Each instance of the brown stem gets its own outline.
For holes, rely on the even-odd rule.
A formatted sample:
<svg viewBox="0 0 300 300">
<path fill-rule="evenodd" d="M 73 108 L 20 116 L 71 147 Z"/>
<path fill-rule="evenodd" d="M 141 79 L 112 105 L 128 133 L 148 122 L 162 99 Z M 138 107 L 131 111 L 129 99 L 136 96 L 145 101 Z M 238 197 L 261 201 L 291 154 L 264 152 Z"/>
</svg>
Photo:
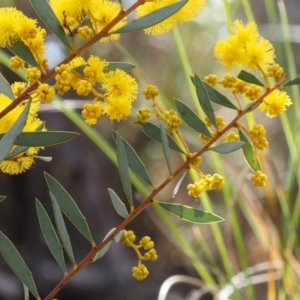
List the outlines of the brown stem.
<svg viewBox="0 0 300 300">
<path fill-rule="evenodd" d="M 64 277 L 61 281 L 48 295 L 44 300 L 52 300 L 53 298 L 60 290 L 63 287 L 84 267 L 91 262 L 94 256 L 106 245 L 122 230 L 139 214 L 148 206 L 153 203 L 153 200 L 163 188 L 169 184 L 174 178 L 180 174 L 185 170 L 189 168 L 190 163 L 197 157 L 209 150 L 209 147 L 215 142 L 227 131 L 235 125 L 239 119 L 252 110 L 260 103 L 261 103 L 266 96 L 276 89 L 278 89 L 285 80 L 287 75 L 284 75 L 273 87 L 269 89 L 248 107 L 242 111 L 239 111 L 238 115 L 224 128 L 220 131 L 202 148 L 194 155 L 186 160 L 176 171 L 156 188 L 152 190 L 151 194 L 134 210 L 130 213 L 126 219 L 108 236 L 96 247 L 92 249 L 90 253 L 78 264 L 76 269 L 74 269 Z"/>
<path fill-rule="evenodd" d="M 83 45 L 75 51 L 71 53 L 71 54 L 55 67 L 51 70 L 43 77 L 40 79 L 40 83 L 43 83 L 47 81 L 51 78 L 56 74 L 55 69 L 58 66 L 69 63 L 73 59 L 91 46 L 105 36 L 109 35 L 109 30 L 111 30 L 116 24 L 133 11 L 140 5 L 144 4 L 145 0 L 139 0 L 135 3 L 125 11 L 121 10 L 117 16 L 108 24 L 100 31 L 89 40 Z M 0 113 L 0 119 L 3 117 L 21 103 L 27 96 L 27 95 L 36 90 L 38 86 L 38 82 L 35 82 L 27 88 L 9 105 L 4 109 Z"/>
</svg>

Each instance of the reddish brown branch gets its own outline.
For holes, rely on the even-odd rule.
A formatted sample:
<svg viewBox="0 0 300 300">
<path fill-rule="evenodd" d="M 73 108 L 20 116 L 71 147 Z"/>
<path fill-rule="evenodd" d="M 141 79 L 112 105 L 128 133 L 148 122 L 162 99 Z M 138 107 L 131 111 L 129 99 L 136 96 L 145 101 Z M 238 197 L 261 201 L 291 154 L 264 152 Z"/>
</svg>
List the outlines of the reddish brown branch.
<svg viewBox="0 0 300 300">
<path fill-rule="evenodd" d="M 272 88 L 268 90 L 255 101 L 244 110 L 239 112 L 237 116 L 224 128 L 220 131 L 202 148 L 194 155 L 190 158 L 187 158 L 185 162 L 169 177 L 156 188 L 152 190 L 151 194 L 133 211 L 129 215 L 111 234 L 96 247 L 92 249 L 90 253 L 78 264 L 76 269 L 73 270 L 65 276 L 62 280 L 51 292 L 44 300 L 52 300 L 55 295 L 59 292 L 61 288 L 67 284 L 81 269 L 91 262 L 94 256 L 106 245 L 138 215 L 148 206 L 153 203 L 153 200 L 163 188 L 169 184 L 173 179 L 184 171 L 189 168 L 189 166 L 194 159 L 210 149 L 208 148 L 221 137 L 225 132 L 234 127 L 238 120 L 242 117 L 247 113 L 254 109 L 257 105 L 261 103 L 266 96 L 276 89 L 278 89 L 281 85 L 286 79 L 286 75 L 284 75 Z"/>
</svg>

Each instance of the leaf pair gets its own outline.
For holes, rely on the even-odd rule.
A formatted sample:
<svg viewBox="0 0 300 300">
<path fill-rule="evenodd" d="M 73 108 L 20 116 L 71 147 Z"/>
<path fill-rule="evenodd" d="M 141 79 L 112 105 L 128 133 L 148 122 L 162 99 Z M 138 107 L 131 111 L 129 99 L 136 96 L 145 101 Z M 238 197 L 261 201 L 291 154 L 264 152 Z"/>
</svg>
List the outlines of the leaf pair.
<svg viewBox="0 0 300 300">
<path fill-rule="evenodd" d="M 120 177 L 125 193 L 127 199 L 131 210 L 135 209 L 134 208 L 132 194 L 131 181 L 130 177 L 129 170 L 130 169 L 140 178 L 149 185 L 153 186 L 151 179 L 148 173 L 144 164 L 139 157 L 135 151 L 127 141 L 116 132 L 113 132 L 113 136 L 115 140 L 116 144 L 117 160 Z M 128 213 L 124 204 L 117 195 L 112 189 L 108 189 L 111 200 L 116 211 L 121 217 L 126 218 Z"/>
</svg>

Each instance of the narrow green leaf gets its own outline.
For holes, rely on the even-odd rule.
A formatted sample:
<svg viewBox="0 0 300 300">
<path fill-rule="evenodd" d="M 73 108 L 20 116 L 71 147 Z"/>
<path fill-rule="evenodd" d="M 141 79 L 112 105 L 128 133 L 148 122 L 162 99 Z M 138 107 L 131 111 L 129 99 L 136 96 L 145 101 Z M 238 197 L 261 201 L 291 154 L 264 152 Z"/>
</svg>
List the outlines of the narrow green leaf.
<svg viewBox="0 0 300 300">
<path fill-rule="evenodd" d="M 175 198 L 175 196 L 176 196 L 179 189 L 185 177 L 188 172 L 188 170 L 187 170 L 181 174 L 181 176 L 176 185 L 173 192 L 173 198 Z"/>
<path fill-rule="evenodd" d="M 123 141 L 121 137 L 117 132 L 116 135 L 116 141 L 117 155 L 118 167 L 121 181 L 128 201 L 131 208 L 133 207 L 132 189 L 131 184 L 128 166 L 128 162 L 127 160 L 126 153 Z"/>
<path fill-rule="evenodd" d="M 7 159 L 11 157 L 15 156 L 21 153 L 26 151 L 29 148 L 26 146 L 17 146 L 11 150 L 5 157 L 5 159 Z M 0 139 L 1 141 L 1 137 Z"/>
<path fill-rule="evenodd" d="M 74 267 L 75 264 L 76 265 L 69 234 L 68 234 L 61 210 L 54 195 L 50 192 L 50 196 L 54 215 L 55 222 L 59 237 L 68 256 Z"/>
<path fill-rule="evenodd" d="M 182 219 L 191 222 L 200 224 L 204 224 L 218 222 L 223 221 L 224 219 L 214 214 L 197 209 L 187 206 L 175 203 L 156 202 L 161 206 L 161 207 Z"/>
<path fill-rule="evenodd" d="M 167 6 L 157 10 L 142 17 L 137 19 L 126 25 L 113 32 L 115 33 L 122 33 L 140 30 L 145 29 L 159 23 L 174 14 L 185 5 L 188 1 L 189 0 L 182 0 L 178 2 Z"/>
<path fill-rule="evenodd" d="M 226 107 L 231 109 L 238 110 L 238 109 L 229 99 L 219 92 L 213 87 L 207 83 L 205 81 L 201 80 L 205 87 L 211 101 L 222 106 Z"/>
<path fill-rule="evenodd" d="M 8 196 L 0 196 L 0 202 L 1 202 Z"/>
<path fill-rule="evenodd" d="M 13 145 L 15 140 L 22 130 L 25 125 L 30 106 L 30 100 L 26 105 L 23 111 L 20 116 L 7 132 L 3 135 L 1 140 L 0 141 L 0 162 L 4 159 L 11 149 Z"/>
<path fill-rule="evenodd" d="M 35 158 L 41 160 L 45 162 L 49 162 L 52 161 L 52 157 L 40 156 L 35 156 Z"/>
<path fill-rule="evenodd" d="M 128 215 L 128 213 L 125 205 L 118 196 L 112 189 L 108 188 L 109 195 L 113 205 L 116 211 L 121 217 L 126 218 Z"/>
<path fill-rule="evenodd" d="M 291 80 L 286 81 L 283 85 L 285 87 L 295 85 L 300 84 L 300 74 L 298 75 L 297 76 L 297 77 Z"/>
<path fill-rule="evenodd" d="M 132 69 L 136 67 L 134 64 L 127 63 L 121 62 L 109 62 L 109 65 L 105 68 L 104 72 L 114 71 L 118 69 L 120 69 L 126 72 L 126 73 L 131 71 Z"/>
<path fill-rule="evenodd" d="M 121 137 L 123 141 L 124 146 L 129 167 L 133 172 L 145 182 L 151 186 L 153 186 L 151 179 L 144 164 L 139 157 L 135 151 L 127 141 L 122 137 Z M 114 131 L 112 132 L 114 140 L 116 140 L 116 132 Z"/>
<path fill-rule="evenodd" d="M 194 80 L 196 89 L 197 97 L 202 108 L 204 112 L 208 118 L 212 123 L 216 128 L 217 126 L 215 116 L 215 114 L 212 106 L 210 97 L 204 84 L 202 80 L 196 75 L 195 74 Z"/>
<path fill-rule="evenodd" d="M 38 65 L 33 54 L 32 53 L 29 49 L 24 43 L 22 40 L 16 42 L 10 47 L 8 47 L 14 54 L 22 59 L 29 64 L 34 67 L 37 67 Z"/>
<path fill-rule="evenodd" d="M 0 74 L 0 93 L 4 94 L 5 95 L 9 98 L 13 100 L 14 98 L 15 100 L 15 96 L 11 88 L 9 83 L 8 82 L 2 74 L 1 72 Z"/>
<path fill-rule="evenodd" d="M 35 130 L 35 131 L 39 132 L 37 131 L 42 131 L 45 127 L 45 122 L 42 122 Z"/>
<path fill-rule="evenodd" d="M 29 300 L 29 296 L 30 298 L 29 293 L 28 287 L 24 284 L 23 283 L 24 294 L 24 298 L 25 300 Z"/>
<path fill-rule="evenodd" d="M 239 130 L 239 132 L 240 140 L 244 142 L 245 143 L 243 147 L 242 146 L 244 156 L 246 161 L 251 169 L 254 171 L 258 170 L 262 171 L 262 168 L 259 160 L 258 157 L 255 157 L 255 152 L 251 144 L 248 139 L 242 131 L 243 130 Z"/>
<path fill-rule="evenodd" d="M 93 261 L 95 261 L 99 259 L 104 256 L 109 249 L 112 243 L 112 241 L 109 242 L 97 253 L 93 259 Z"/>
<path fill-rule="evenodd" d="M 50 146 L 65 142 L 79 135 L 79 133 L 72 132 L 54 131 L 39 131 L 35 132 L 24 132 L 20 133 L 16 140 L 14 142 L 15 145 L 23 146 L 34 147 Z M 0 143 L 2 139 L 4 135 L 5 134 L 0 134 Z"/>
<path fill-rule="evenodd" d="M 119 243 L 122 237 L 125 230 L 122 230 L 118 232 L 114 237 L 114 241 L 117 243 Z"/>
<path fill-rule="evenodd" d="M 108 250 L 111 245 L 112 241 L 112 240 L 110 241 L 97 253 L 93 259 L 93 261 L 95 261 L 104 256 Z M 103 240 L 103 241 L 110 235 L 114 232 L 116 228 L 114 228 L 110 230 L 106 235 Z"/>
<path fill-rule="evenodd" d="M 161 138 L 162 142 L 164 155 L 166 160 L 170 176 L 171 174 L 172 176 L 171 162 L 170 151 L 168 143 L 167 135 L 166 134 L 165 129 L 161 123 L 160 128 Z"/>
<path fill-rule="evenodd" d="M 108 250 L 111 245 L 111 244 L 113 241 L 114 240 L 117 244 L 119 242 L 123 235 L 124 230 L 120 230 L 119 233 L 114 236 L 113 240 L 110 241 L 97 253 L 93 259 L 93 261 L 95 261 L 104 256 Z M 113 228 L 107 233 L 103 240 L 103 241 L 114 232 L 116 228 Z"/>
<path fill-rule="evenodd" d="M 70 49 L 71 49 L 71 45 L 70 40 L 66 35 L 65 31 L 64 30 L 61 26 L 59 21 L 54 13 L 52 9 L 46 0 L 30 0 L 32 6 L 41 19 L 58 38 Z"/>
<path fill-rule="evenodd" d="M 45 239 L 50 251 L 60 267 L 63 271 L 65 273 L 67 273 L 66 267 L 63 254 L 62 247 L 49 217 L 46 211 L 43 206 L 37 198 L 36 200 L 36 208 L 40 226 Z"/>
<path fill-rule="evenodd" d="M 231 142 L 220 144 L 216 146 L 210 148 L 208 149 L 218 153 L 223 154 L 224 154 L 228 153 L 233 152 L 241 148 L 245 145 L 245 142 L 241 141 L 237 141 L 235 142 Z"/>
<path fill-rule="evenodd" d="M 23 284 L 27 286 L 30 292 L 37 298 L 39 298 L 39 295 L 37 291 L 35 283 L 33 279 L 31 271 L 28 268 L 23 259 L 15 247 L 9 239 L 0 231 L 0 252 L 1 252 L 4 259 L 9 266 Z"/>
<path fill-rule="evenodd" d="M 264 84 L 260 81 L 254 76 L 254 75 L 243 70 L 241 70 L 237 77 L 238 78 L 241 80 L 245 81 L 246 82 L 260 86 L 262 86 L 263 88 Z"/>
<path fill-rule="evenodd" d="M 194 111 L 185 104 L 179 100 L 175 98 L 175 104 L 178 111 L 178 112 L 182 118 L 190 127 L 208 137 L 212 137 L 206 125 L 194 112 Z"/>
<path fill-rule="evenodd" d="M 143 126 L 143 132 L 152 139 L 158 141 L 156 142 L 162 143 L 161 138 L 160 131 L 159 127 L 152 123 L 149 123 L 143 124 L 140 122 L 136 122 L 139 124 Z M 185 152 L 177 145 L 177 144 L 172 137 L 168 134 L 167 133 L 168 139 L 168 143 L 170 148 L 178 152 L 183 153 Z"/>
<path fill-rule="evenodd" d="M 85 218 L 79 209 L 75 202 L 65 189 L 61 186 L 59 182 L 50 175 L 45 172 L 45 178 L 50 191 L 54 196 L 57 202 L 61 209 L 64 213 L 77 228 L 83 235 L 86 239 L 90 241 L 93 245 L 95 244 L 92 237 L 87 223 Z"/>
</svg>

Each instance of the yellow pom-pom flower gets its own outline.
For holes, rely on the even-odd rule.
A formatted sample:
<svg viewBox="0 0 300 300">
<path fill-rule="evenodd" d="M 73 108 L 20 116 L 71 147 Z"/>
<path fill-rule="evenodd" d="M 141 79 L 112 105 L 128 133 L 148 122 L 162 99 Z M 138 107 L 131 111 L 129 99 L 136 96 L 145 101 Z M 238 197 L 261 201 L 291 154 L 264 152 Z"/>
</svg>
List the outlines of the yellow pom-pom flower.
<svg viewBox="0 0 300 300">
<path fill-rule="evenodd" d="M 266 110 L 267 111 L 266 115 L 271 118 L 279 115 L 283 113 L 286 109 L 288 107 L 293 104 L 290 98 L 287 94 L 287 93 L 283 91 L 276 90 L 264 98 L 263 102 L 259 105 L 259 110 L 262 111 Z"/>
<path fill-rule="evenodd" d="M 265 66 L 263 65 L 269 65 L 274 63 L 275 53 L 275 51 L 273 45 L 267 40 L 261 37 L 257 40 L 259 41 L 254 41 L 248 44 L 247 44 L 246 48 L 247 56 L 245 63 L 248 68 L 253 69 L 257 68 L 258 66 L 263 67 Z"/>
<path fill-rule="evenodd" d="M 105 74 L 105 78 L 103 80 L 102 86 L 106 93 L 107 98 L 114 99 L 127 100 L 131 102 L 132 102 L 136 99 L 137 95 L 138 87 L 136 80 L 131 76 L 122 70 L 118 69 L 115 71 L 111 71 Z"/>
<path fill-rule="evenodd" d="M 15 96 L 17 97 L 23 92 L 26 87 L 27 83 L 25 82 L 16 82 L 12 84 L 11 87 L 13 91 Z"/>
<path fill-rule="evenodd" d="M 19 30 L 21 29 L 23 23 L 22 23 L 26 17 L 25 16 L 22 12 L 16 9 L 11 7 L 6 7 L 8 8 L 0 8 L 0 47 L 4 48 L 4 47 L 8 46 L 9 47 L 13 45 L 16 41 L 20 40 Z"/>
<path fill-rule="evenodd" d="M 5 173 L 12 175 L 19 174 L 24 172 L 30 168 L 34 162 L 34 158 L 42 147 L 30 147 L 25 151 L 20 153 L 14 156 L 9 157 L 3 160 L 0 164 L 0 170 Z M 16 121 L 24 109 L 24 105 L 20 104 L 6 115 L 0 119 L 0 133 L 6 133 Z M 31 103 L 30 109 L 23 131 L 32 132 L 36 130 L 43 122 L 36 116 L 39 106 L 39 101 L 35 101 Z M 13 100 L 9 99 L 6 95 L 0 93 L 0 111 L 7 107 Z M 12 150 L 15 148 L 13 146 Z"/>
<path fill-rule="evenodd" d="M 256 26 L 254 22 L 250 22 L 244 26 L 241 21 L 237 20 L 234 24 L 235 26 L 234 30 L 235 34 L 230 36 L 225 40 L 218 41 L 214 49 L 214 54 L 226 68 L 232 68 L 236 64 L 241 64 L 246 66 L 251 69 L 257 68 L 261 71 L 265 71 L 265 68 L 269 65 L 274 63 L 275 55 L 273 45 L 267 40 L 263 38 L 258 35 Z"/>
<path fill-rule="evenodd" d="M 219 59 L 220 63 L 224 65 L 227 68 L 231 68 L 233 67 L 235 63 L 241 63 L 243 60 L 245 56 L 245 52 L 243 48 L 241 42 L 235 37 L 231 36 L 229 37 L 228 37 L 227 41 L 222 40 L 218 41 L 214 49 L 214 55 Z"/>
<path fill-rule="evenodd" d="M 92 23 L 96 32 L 100 31 L 110 23 L 119 13 L 121 9 L 120 4 L 112 1 L 104 0 L 99 0 L 96 5 L 92 6 L 90 11 L 89 14 L 91 17 Z M 120 34 L 113 34 L 106 37 L 100 39 L 100 42 L 108 42 L 111 40 L 117 40 L 120 38 Z M 112 32 L 125 25 L 127 21 L 126 18 L 124 18 L 116 24 L 110 31 L 111 32 Z"/>
<path fill-rule="evenodd" d="M 163 21 L 144 30 L 146 34 L 156 35 L 160 35 L 164 34 L 168 32 L 178 23 L 183 23 L 188 22 L 192 20 L 198 16 L 203 9 L 206 3 L 206 0 L 189 0 L 181 9 L 171 16 Z M 156 0 L 152 1 L 148 1 L 144 4 L 138 7 L 136 14 L 136 18 L 142 17 L 157 10 L 177 2 L 176 0 Z"/>
</svg>

